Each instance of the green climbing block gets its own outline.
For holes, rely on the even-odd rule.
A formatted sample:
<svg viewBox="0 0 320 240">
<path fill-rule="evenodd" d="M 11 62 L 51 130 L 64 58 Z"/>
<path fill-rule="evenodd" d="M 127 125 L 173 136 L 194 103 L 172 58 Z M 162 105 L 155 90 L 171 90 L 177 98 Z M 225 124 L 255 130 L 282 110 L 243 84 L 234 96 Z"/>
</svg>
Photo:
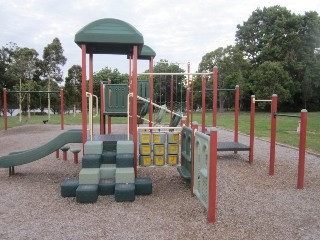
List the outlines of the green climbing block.
<svg viewBox="0 0 320 240">
<path fill-rule="evenodd" d="M 152 193 L 152 180 L 149 178 L 136 178 L 135 181 L 135 194 L 140 195 L 148 195 Z"/>
<path fill-rule="evenodd" d="M 116 168 L 116 183 L 134 183 L 135 176 L 134 173 L 134 168 Z"/>
<path fill-rule="evenodd" d="M 133 154 L 129 154 L 121 153 L 122 154 L 117 154 L 116 159 L 116 167 L 119 168 L 124 168 L 133 167 L 134 163 L 133 165 L 134 160 L 134 156 Z"/>
<path fill-rule="evenodd" d="M 101 141 L 87 141 L 84 146 L 84 154 L 102 154 L 103 150 L 103 142 Z"/>
<path fill-rule="evenodd" d="M 116 162 L 116 155 L 117 155 L 116 151 L 104 151 L 102 154 L 102 160 L 101 160 L 103 164 L 115 164 Z"/>
<path fill-rule="evenodd" d="M 99 195 L 103 196 L 108 195 L 113 195 L 115 192 L 115 183 L 114 179 L 101 179 L 99 185 Z"/>
<path fill-rule="evenodd" d="M 107 178 L 115 179 L 116 169 L 116 165 L 114 164 L 102 164 L 100 168 L 100 179 L 109 179 Z"/>
<path fill-rule="evenodd" d="M 82 168 L 79 174 L 79 184 L 98 184 L 100 179 L 100 168 Z"/>
<path fill-rule="evenodd" d="M 116 151 L 117 142 L 115 141 L 110 142 L 108 141 L 104 141 L 103 144 L 103 151 Z"/>
<path fill-rule="evenodd" d="M 115 200 L 118 202 L 130 201 L 134 201 L 135 199 L 135 184 L 131 183 L 127 184 L 120 183 L 116 183 L 115 186 Z"/>
<path fill-rule="evenodd" d="M 124 153 L 132 153 L 133 155 L 134 151 L 134 145 L 133 141 L 128 141 L 130 140 L 126 141 L 122 140 L 123 141 L 118 141 L 117 144 L 117 154 Z"/>
<path fill-rule="evenodd" d="M 79 185 L 79 181 L 75 179 L 65 179 L 61 184 L 61 196 L 64 197 L 76 197 L 76 190 Z"/>
<path fill-rule="evenodd" d="M 99 168 L 101 164 L 101 154 L 85 154 L 84 156 L 83 154 L 82 161 L 82 168 Z"/>
<path fill-rule="evenodd" d="M 76 190 L 76 201 L 79 203 L 93 203 L 97 201 L 98 197 L 98 191 L 99 189 L 97 184 L 80 184 Z"/>
</svg>

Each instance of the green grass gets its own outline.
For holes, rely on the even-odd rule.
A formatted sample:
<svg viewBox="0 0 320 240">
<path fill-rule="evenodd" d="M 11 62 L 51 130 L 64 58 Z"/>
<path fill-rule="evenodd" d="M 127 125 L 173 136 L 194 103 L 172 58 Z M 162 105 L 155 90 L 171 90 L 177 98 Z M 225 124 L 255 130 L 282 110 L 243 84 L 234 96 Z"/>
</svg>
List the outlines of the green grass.
<svg viewBox="0 0 320 240">
<path fill-rule="evenodd" d="M 282 117 L 278 116 L 277 119 L 277 142 L 287 144 L 296 147 L 299 145 L 299 134 L 296 133 L 299 119 L 295 118 Z M 319 142 L 320 138 L 320 112 L 312 112 L 308 114 L 307 141 L 307 149 L 314 152 L 320 153 L 320 146 Z M 257 112 L 255 120 L 255 136 L 266 139 L 270 139 L 270 113 L 265 113 Z M 32 116 L 29 120 L 25 116 L 21 124 L 18 117 L 8 117 L 8 128 L 29 124 L 43 124 L 43 120 L 47 119 L 47 116 Z M 218 113 L 217 122 L 218 127 L 222 127 L 233 130 L 234 126 L 234 114 L 229 112 L 225 113 Z M 239 118 L 239 131 L 246 134 L 249 134 L 250 124 L 250 113 L 246 112 L 241 112 Z M 65 124 L 81 124 L 81 114 L 77 114 L 75 118 L 72 114 L 64 116 Z M 51 115 L 50 124 L 60 124 L 60 115 Z M 126 123 L 128 118 L 115 117 L 112 119 L 112 123 Z M 212 113 L 208 112 L 206 115 L 206 125 L 212 125 Z M 193 121 L 197 121 L 201 125 L 201 113 L 195 112 L 193 117 Z M 170 119 L 170 115 L 167 113 L 163 121 L 165 123 L 169 123 Z M 0 117 L 0 130 L 3 130 L 3 117 Z M 94 123 L 99 124 L 99 117 L 94 118 Z M 300 113 L 287 113 L 293 115 L 300 115 Z"/>
</svg>

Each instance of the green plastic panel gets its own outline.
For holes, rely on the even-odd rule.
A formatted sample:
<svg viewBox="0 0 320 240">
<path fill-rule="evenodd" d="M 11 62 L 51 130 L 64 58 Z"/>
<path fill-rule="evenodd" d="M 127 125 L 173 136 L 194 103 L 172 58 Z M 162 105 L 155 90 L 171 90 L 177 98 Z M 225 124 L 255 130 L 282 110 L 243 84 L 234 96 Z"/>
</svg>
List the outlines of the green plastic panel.
<svg viewBox="0 0 320 240">
<path fill-rule="evenodd" d="M 195 134 L 194 158 L 194 189 L 193 189 L 195 194 L 205 207 L 206 208 L 208 209 L 208 197 L 209 185 L 208 170 L 210 166 L 210 136 L 207 135 L 198 131 Z"/>
<path fill-rule="evenodd" d="M 105 113 L 108 114 L 123 114 L 127 113 L 127 98 L 129 91 L 128 85 L 126 84 L 106 84 L 104 85 L 105 97 Z"/>
<path fill-rule="evenodd" d="M 182 130 L 182 141 L 181 150 L 182 166 L 180 167 L 178 167 L 178 171 L 182 178 L 186 180 L 190 180 L 191 178 L 191 154 L 192 134 L 192 128 L 184 126 Z"/>
<path fill-rule="evenodd" d="M 138 86 L 137 90 L 138 96 L 145 98 L 149 98 L 150 95 L 149 80 L 138 80 Z"/>
</svg>

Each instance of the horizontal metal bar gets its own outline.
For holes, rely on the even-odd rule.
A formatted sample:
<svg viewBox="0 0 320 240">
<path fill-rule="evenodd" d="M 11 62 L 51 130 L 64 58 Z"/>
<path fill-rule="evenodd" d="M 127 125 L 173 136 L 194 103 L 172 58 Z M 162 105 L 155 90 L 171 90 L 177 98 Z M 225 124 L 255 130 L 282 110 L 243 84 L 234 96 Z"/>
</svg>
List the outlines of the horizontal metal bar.
<svg viewBox="0 0 320 240">
<path fill-rule="evenodd" d="M 208 73 L 139 73 L 136 75 L 141 76 L 145 75 L 160 76 L 170 76 L 175 75 L 173 76 L 188 75 L 210 75 L 214 73 L 210 72 Z"/>
<path fill-rule="evenodd" d="M 272 100 L 258 100 L 254 99 L 254 102 L 272 102 Z"/>
<path fill-rule="evenodd" d="M 162 126 L 163 127 L 137 127 L 138 130 L 155 130 L 159 129 L 160 130 L 165 129 L 180 130 L 183 128 L 181 127 L 168 127 L 170 126 L 166 127 Z"/>
<path fill-rule="evenodd" d="M 7 93 L 58 93 L 61 91 L 14 91 L 8 90 Z"/>
<path fill-rule="evenodd" d="M 216 90 L 221 91 L 235 91 L 235 89 L 219 89 L 219 88 Z M 205 90 L 213 91 L 213 89 L 208 89 L 208 88 Z"/>
<path fill-rule="evenodd" d="M 301 118 L 301 116 L 296 115 L 284 114 L 278 113 L 274 113 L 274 117 L 281 116 L 288 117 L 297 118 Z"/>
</svg>

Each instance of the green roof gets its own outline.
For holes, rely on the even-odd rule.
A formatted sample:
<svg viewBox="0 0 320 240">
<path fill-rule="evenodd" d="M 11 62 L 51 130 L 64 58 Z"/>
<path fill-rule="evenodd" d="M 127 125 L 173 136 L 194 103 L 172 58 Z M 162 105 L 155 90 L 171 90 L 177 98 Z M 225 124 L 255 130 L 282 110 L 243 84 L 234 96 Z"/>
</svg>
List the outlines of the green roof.
<svg viewBox="0 0 320 240">
<path fill-rule="evenodd" d="M 141 52 L 144 42 L 143 35 L 134 27 L 128 23 L 117 19 L 107 18 L 103 19 L 97 20 L 88 24 L 78 31 L 75 36 L 75 41 L 80 48 L 82 44 L 86 44 L 87 53 L 100 54 L 121 54 L 128 55 L 132 54 L 133 45 L 137 45 L 139 49 L 139 53 Z"/>
<path fill-rule="evenodd" d="M 155 57 L 156 55 L 155 51 L 150 47 L 148 45 L 144 45 L 141 52 L 138 57 L 138 59 L 145 60 L 149 60 L 152 58 L 150 57 Z"/>
</svg>

